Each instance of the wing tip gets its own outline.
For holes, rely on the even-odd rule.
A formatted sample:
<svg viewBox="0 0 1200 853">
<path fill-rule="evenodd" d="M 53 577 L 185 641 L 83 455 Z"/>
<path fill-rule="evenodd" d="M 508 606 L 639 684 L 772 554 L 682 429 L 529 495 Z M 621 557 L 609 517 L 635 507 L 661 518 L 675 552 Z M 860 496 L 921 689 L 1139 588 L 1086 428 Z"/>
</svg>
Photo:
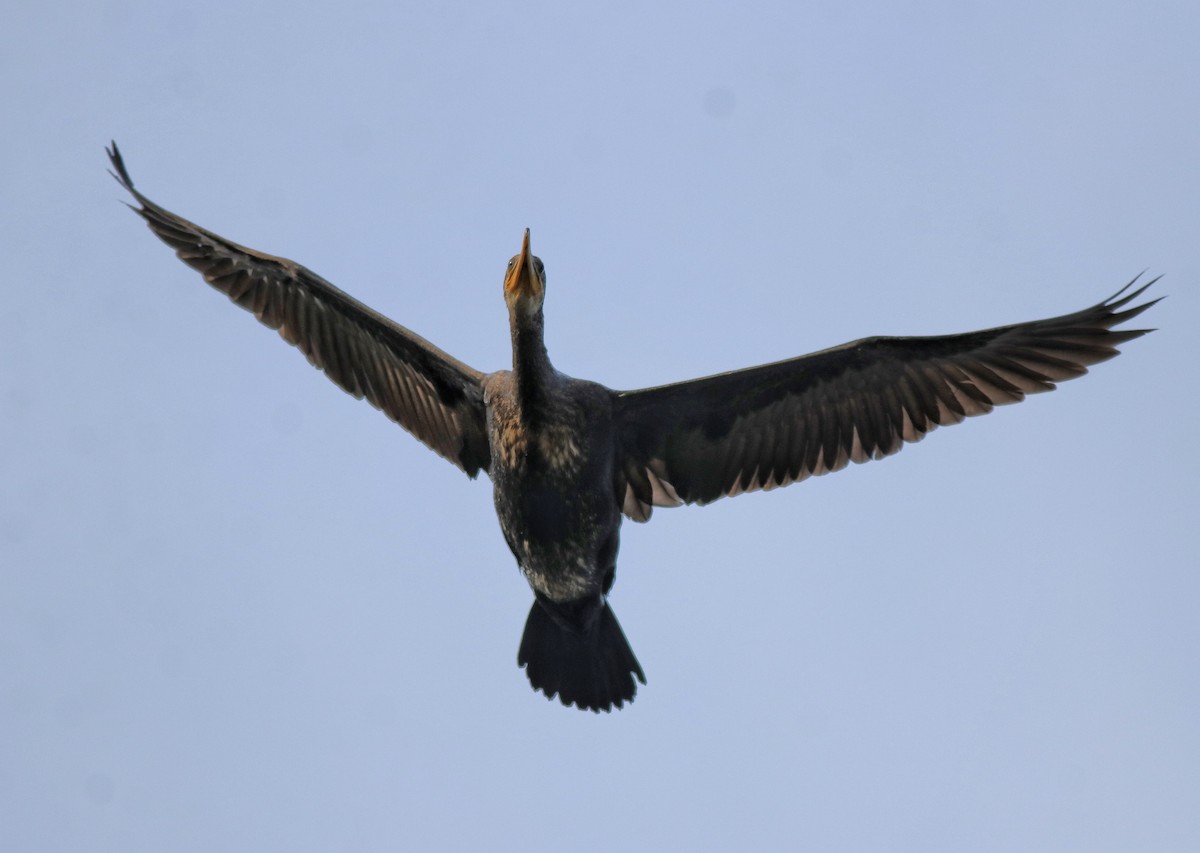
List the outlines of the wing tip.
<svg viewBox="0 0 1200 853">
<path fill-rule="evenodd" d="M 1114 311 L 1135 299 L 1156 283 L 1162 279 L 1162 273 L 1143 284 L 1131 293 L 1122 296 L 1146 274 L 1145 268 L 1136 275 L 1125 285 L 1109 297 L 1101 302 L 1100 305 Z M 1142 307 L 1148 307 L 1166 296 L 1158 298 Z"/>
<path fill-rule="evenodd" d="M 150 212 L 155 206 L 136 189 L 116 142 L 113 139 L 105 149 L 112 167 L 107 171 L 122 187 L 134 197 L 138 205 L 131 204 L 126 201 L 121 201 L 134 212 L 148 220 Z"/>
<path fill-rule="evenodd" d="M 126 189 L 131 192 L 135 192 L 133 182 L 129 174 L 118 146 L 115 140 L 111 140 L 109 145 L 106 149 L 110 162 L 113 168 L 109 170 L 109 174 L 116 180 Z"/>
</svg>

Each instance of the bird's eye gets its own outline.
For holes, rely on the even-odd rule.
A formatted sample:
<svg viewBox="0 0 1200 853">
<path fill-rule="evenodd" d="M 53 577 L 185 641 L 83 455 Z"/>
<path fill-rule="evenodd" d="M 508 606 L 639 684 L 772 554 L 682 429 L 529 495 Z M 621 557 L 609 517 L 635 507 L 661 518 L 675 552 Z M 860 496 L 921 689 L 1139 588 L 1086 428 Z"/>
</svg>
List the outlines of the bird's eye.
<svg viewBox="0 0 1200 853">
<path fill-rule="evenodd" d="M 511 258 L 507 264 L 506 271 L 510 272 L 514 267 L 517 258 Z"/>
<path fill-rule="evenodd" d="M 543 262 L 538 258 L 535 257 L 534 260 L 535 267 L 538 275 L 544 278 L 545 274 Z"/>
</svg>

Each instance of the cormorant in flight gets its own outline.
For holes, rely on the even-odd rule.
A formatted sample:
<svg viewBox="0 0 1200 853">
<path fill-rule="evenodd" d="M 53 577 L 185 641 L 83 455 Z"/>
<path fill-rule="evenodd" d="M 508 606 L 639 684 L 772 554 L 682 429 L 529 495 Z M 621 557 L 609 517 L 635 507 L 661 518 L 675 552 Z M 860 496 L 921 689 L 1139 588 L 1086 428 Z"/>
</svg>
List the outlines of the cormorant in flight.
<svg viewBox="0 0 1200 853">
<path fill-rule="evenodd" d="M 160 207 L 135 189 L 115 143 L 108 153 L 117 178 L 141 206 L 134 208 L 157 236 L 215 287 L 294 345 L 344 391 L 369 402 L 472 478 L 484 470 L 493 482 L 495 508 L 506 540 L 535 595 L 517 657 L 534 688 L 582 709 L 607 710 L 632 700 L 643 672 L 605 598 L 613 585 L 621 517 L 647 522 L 653 508 L 708 503 L 722 497 L 785 485 L 891 454 L 934 429 L 1053 388 L 1118 353 L 1117 346 L 1150 330 L 1114 330 L 1158 301 L 1126 307 L 1154 281 L 1124 295 L 1134 282 L 1103 302 L 1064 316 L 955 335 L 924 337 L 871 337 L 785 361 L 649 389 L 622 392 L 563 375 L 552 367 L 543 342 L 545 271 L 541 260 L 531 254 L 528 228 L 519 254 L 509 260 L 503 283 L 513 350 L 513 369 L 484 375 L 356 300 L 300 264 L 237 245 Z"/>
</svg>

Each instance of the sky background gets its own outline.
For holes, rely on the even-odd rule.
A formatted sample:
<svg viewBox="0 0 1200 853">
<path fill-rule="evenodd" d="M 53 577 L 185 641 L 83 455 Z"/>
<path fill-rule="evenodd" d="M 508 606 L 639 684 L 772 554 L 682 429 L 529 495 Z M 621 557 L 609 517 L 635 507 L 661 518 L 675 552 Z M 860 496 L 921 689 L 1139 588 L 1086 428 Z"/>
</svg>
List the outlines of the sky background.
<svg viewBox="0 0 1200 853">
<path fill-rule="evenodd" d="M 1200 24 L 1194 3 L 394 3 L 337 5 L 17 2 L 0 31 L 0 259 L 0 848 L 15 851 L 806 849 L 932 851 L 1200 850 L 1200 549 L 1195 332 L 1200 321 Z M 473 483 L 367 405 L 347 396 L 178 261 L 122 205 L 102 150 L 115 136 L 138 186 L 159 203 L 236 241 L 295 259 L 481 370 L 505 368 L 510 355 L 500 277 L 526 226 L 548 270 L 547 345 L 559 369 L 618 388 L 642 387 L 780 359 L 872 334 L 943 334 L 1050 316 L 1092 305 L 1147 268 L 1168 298 L 1138 323 L 1161 328 L 1077 383 L 935 435 L 894 457 L 780 491 L 656 514 L 648 526 L 626 523 L 612 604 L 650 680 L 633 705 L 613 715 L 582 713 L 532 693 L 514 658 L 531 595 L 501 538 L 486 477 Z"/>
</svg>

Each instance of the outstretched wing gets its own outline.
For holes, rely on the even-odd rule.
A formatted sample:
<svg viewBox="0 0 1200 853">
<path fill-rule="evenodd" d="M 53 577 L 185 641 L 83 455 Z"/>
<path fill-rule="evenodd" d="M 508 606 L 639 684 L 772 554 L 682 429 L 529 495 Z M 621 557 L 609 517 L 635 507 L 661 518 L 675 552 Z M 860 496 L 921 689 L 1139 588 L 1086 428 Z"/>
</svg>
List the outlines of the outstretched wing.
<svg viewBox="0 0 1200 853">
<path fill-rule="evenodd" d="M 997 405 L 1019 402 L 1028 394 L 1052 390 L 1057 383 L 1083 375 L 1089 366 L 1117 355 L 1117 346 L 1150 330 L 1112 330 L 1146 310 L 1158 299 L 1126 309 L 1153 281 L 1122 297 L 1134 282 L 1098 305 L 1064 316 L 957 335 L 929 337 L 871 337 L 787 361 L 655 388 L 617 393 L 615 402 L 625 513 L 634 520 L 647 521 L 653 507 L 708 502 L 749 491 L 778 487 L 897 452 L 905 442 L 917 442 L 935 428 L 989 412 Z"/>
<path fill-rule="evenodd" d="M 204 279 L 304 353 L 308 360 L 346 392 L 368 401 L 440 455 L 457 465 L 472 477 L 490 466 L 482 390 L 483 374 L 453 358 L 414 333 L 365 306 L 308 269 L 288 259 L 268 255 L 231 242 L 158 206 L 135 189 L 115 143 L 108 152 L 117 179 L 141 205 L 135 208 L 156 235 L 175 250 L 179 258 L 202 274 Z"/>
</svg>

